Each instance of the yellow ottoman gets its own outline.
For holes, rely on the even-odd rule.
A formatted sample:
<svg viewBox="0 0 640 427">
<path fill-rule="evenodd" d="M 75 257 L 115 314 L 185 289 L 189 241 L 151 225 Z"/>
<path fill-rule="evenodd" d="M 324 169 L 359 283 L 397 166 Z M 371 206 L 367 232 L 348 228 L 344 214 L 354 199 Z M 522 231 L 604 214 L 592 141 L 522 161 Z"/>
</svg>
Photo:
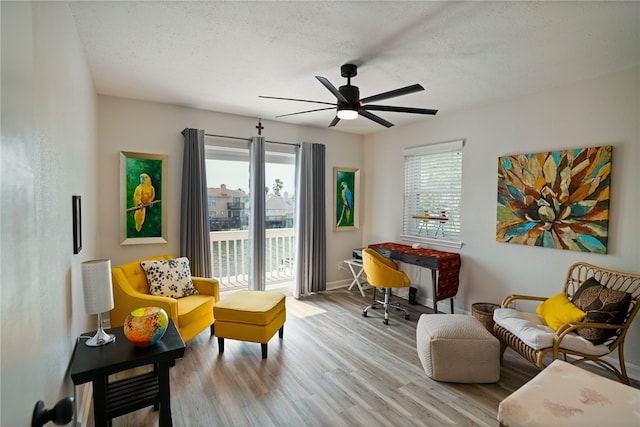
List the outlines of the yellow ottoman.
<svg viewBox="0 0 640 427">
<path fill-rule="evenodd" d="M 276 331 L 279 331 L 279 338 L 283 339 L 283 329 L 286 318 L 285 303 L 285 294 L 275 292 L 242 290 L 232 294 L 214 305 L 215 334 L 218 338 L 219 353 L 224 352 L 224 338 L 260 343 L 262 351 L 262 359 L 267 358 L 267 343 L 272 338 Z"/>
</svg>

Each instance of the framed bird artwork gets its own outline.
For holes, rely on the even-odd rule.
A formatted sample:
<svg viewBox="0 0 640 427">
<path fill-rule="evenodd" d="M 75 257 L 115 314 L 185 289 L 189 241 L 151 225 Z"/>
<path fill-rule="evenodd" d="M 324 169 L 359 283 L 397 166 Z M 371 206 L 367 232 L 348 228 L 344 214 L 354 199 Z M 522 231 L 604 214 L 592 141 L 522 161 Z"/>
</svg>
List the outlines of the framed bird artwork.
<svg viewBox="0 0 640 427">
<path fill-rule="evenodd" d="M 358 198 L 359 200 L 360 173 L 359 169 L 351 168 L 334 167 L 334 184 L 333 188 L 334 196 L 334 216 L 333 227 L 334 231 L 340 231 L 357 230 L 359 227 L 359 207 Z"/>
<path fill-rule="evenodd" d="M 143 244 L 166 243 L 167 217 L 166 203 L 163 199 L 164 181 L 167 165 L 167 155 L 126 152 L 120 152 L 121 185 L 121 214 L 120 218 L 121 230 L 121 244 L 125 245 L 134 244 Z"/>
</svg>

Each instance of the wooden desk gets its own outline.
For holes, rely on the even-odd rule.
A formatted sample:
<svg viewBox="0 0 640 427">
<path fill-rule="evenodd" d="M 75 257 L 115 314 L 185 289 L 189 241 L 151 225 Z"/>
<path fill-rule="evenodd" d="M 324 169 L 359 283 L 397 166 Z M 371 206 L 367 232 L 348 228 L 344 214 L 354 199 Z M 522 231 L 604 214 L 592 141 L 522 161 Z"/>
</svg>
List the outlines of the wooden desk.
<svg viewBox="0 0 640 427">
<path fill-rule="evenodd" d="M 368 246 L 384 256 L 391 259 L 431 269 L 434 307 L 433 308 L 437 314 L 437 302 L 446 299 L 450 299 L 451 309 L 452 314 L 454 311 L 453 298 L 457 293 L 459 285 L 459 272 L 461 263 L 461 259 L 458 253 L 445 252 L 432 249 L 421 248 L 415 249 L 411 246 L 391 242 L 374 244 Z"/>
<path fill-rule="evenodd" d="M 184 356 L 185 344 L 171 319 L 167 331 L 159 342 L 152 346 L 145 348 L 136 347 L 125 338 L 122 326 L 106 330 L 117 337 L 115 342 L 97 347 L 86 346 L 83 339 L 77 341 L 72 358 L 70 375 L 75 385 L 92 381 L 93 388 L 94 422 L 96 427 L 110 425 L 111 419 L 141 408 L 153 405 L 155 410 L 159 409 L 159 426 L 172 426 L 170 402 L 170 391 L 169 372 L 170 364 L 176 359 Z M 153 371 L 140 375 L 109 382 L 108 376 L 119 372 L 145 365 L 154 365 Z M 93 336 L 93 332 L 84 335 Z"/>
</svg>

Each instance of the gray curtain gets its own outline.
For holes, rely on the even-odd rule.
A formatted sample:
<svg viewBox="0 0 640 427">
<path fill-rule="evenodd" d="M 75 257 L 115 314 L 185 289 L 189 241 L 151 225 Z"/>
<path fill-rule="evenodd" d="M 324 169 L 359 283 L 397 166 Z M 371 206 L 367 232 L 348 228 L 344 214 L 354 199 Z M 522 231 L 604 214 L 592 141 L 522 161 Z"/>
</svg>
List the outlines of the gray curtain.
<svg viewBox="0 0 640 427">
<path fill-rule="evenodd" d="M 314 292 L 326 290 L 326 242 L 325 169 L 325 148 L 324 144 L 302 143 L 296 153 L 296 192 L 295 237 L 295 264 L 294 268 L 296 281 L 294 292 L 294 297 L 299 298 Z"/>
<path fill-rule="evenodd" d="M 265 231 L 265 208 L 266 204 L 265 183 L 265 137 L 253 137 L 250 141 L 250 187 L 251 205 L 249 221 L 249 289 L 265 291 L 265 244 L 266 240 Z"/>
<path fill-rule="evenodd" d="M 208 209 L 208 203 L 204 146 L 204 130 L 185 128 L 182 133 L 184 137 L 184 148 L 182 178 L 181 210 L 180 227 L 180 256 L 188 257 L 193 277 L 212 277 L 211 264 L 211 248 L 209 238 Z"/>
</svg>

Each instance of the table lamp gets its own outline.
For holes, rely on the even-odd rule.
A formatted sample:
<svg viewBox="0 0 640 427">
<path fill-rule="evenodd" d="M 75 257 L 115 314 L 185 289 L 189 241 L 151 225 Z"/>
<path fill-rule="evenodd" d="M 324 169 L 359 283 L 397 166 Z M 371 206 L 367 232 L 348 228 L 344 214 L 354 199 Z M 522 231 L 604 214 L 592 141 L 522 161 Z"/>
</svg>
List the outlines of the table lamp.
<svg viewBox="0 0 640 427">
<path fill-rule="evenodd" d="M 98 328 L 94 336 L 86 341 L 86 346 L 101 346 L 115 341 L 115 336 L 105 332 L 102 326 L 102 313 L 109 311 L 114 308 L 114 304 L 111 277 L 111 267 L 110 260 L 106 259 L 87 261 L 82 263 L 82 270 L 85 310 L 88 315 L 98 314 Z"/>
</svg>

